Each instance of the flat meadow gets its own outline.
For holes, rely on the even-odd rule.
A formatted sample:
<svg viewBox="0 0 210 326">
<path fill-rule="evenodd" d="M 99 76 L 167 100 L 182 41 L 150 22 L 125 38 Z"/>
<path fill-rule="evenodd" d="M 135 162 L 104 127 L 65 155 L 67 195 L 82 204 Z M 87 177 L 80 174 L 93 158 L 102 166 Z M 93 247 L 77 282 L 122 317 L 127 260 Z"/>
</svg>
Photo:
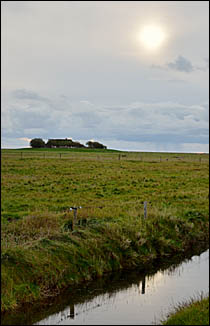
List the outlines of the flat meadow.
<svg viewBox="0 0 210 326">
<path fill-rule="evenodd" d="M 52 150 L 46 152 L 46 157 L 43 156 L 43 152 L 29 151 L 21 158 L 16 150 L 15 156 L 2 156 L 2 200 L 1 205 L 3 221 L 19 219 L 24 216 L 47 212 L 49 214 L 61 214 L 71 206 L 82 206 L 83 208 L 78 214 L 85 214 L 89 208 L 93 210 L 102 206 L 107 214 L 113 214 L 113 209 L 119 211 L 136 209 L 141 215 L 144 201 L 148 201 L 148 211 L 155 209 L 197 210 L 205 212 L 208 206 L 208 158 L 202 158 L 201 163 L 198 155 L 164 154 L 148 153 L 138 154 L 113 154 L 100 152 L 96 153 L 72 152 L 73 155 L 68 157 L 65 152 Z M 48 154 L 57 155 L 48 158 Z"/>
<path fill-rule="evenodd" d="M 143 266 L 155 260 L 188 250 L 194 244 L 208 242 L 209 190 L 209 158 L 207 154 L 148 153 L 122 152 L 105 150 L 79 151 L 51 149 L 53 150 L 2 150 L 1 171 L 1 237 L 2 251 L 1 255 L 2 269 L 2 311 L 18 308 L 22 303 L 35 301 L 58 292 L 64 287 L 100 276 L 104 273 L 123 268 L 134 268 L 139 264 Z M 80 223 L 72 228 L 73 212 L 69 207 L 82 207 L 77 210 L 77 219 L 86 223 Z M 147 200 L 147 218 L 144 220 L 144 204 Z"/>
</svg>

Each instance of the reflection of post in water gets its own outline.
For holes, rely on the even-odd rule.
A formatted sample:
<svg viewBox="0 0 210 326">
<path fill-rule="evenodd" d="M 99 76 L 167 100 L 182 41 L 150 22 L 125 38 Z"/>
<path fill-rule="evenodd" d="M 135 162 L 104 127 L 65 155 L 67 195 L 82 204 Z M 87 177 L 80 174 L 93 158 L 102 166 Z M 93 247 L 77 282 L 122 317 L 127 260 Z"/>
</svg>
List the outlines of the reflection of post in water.
<svg viewBox="0 0 210 326">
<path fill-rule="evenodd" d="M 142 294 L 145 294 L 145 284 L 146 282 L 145 277 L 144 275 L 142 282 Z"/>
<path fill-rule="evenodd" d="M 74 308 L 74 304 L 70 304 L 70 318 L 73 319 L 74 319 L 75 313 Z"/>
</svg>

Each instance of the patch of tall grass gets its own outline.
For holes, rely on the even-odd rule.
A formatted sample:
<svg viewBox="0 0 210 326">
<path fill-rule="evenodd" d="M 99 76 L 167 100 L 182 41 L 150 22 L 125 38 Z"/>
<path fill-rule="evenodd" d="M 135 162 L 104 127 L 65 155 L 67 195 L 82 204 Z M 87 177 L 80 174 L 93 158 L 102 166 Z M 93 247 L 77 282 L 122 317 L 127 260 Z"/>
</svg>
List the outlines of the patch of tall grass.
<svg viewBox="0 0 210 326">
<path fill-rule="evenodd" d="M 189 300 L 189 301 L 178 304 L 174 309 L 168 316 L 167 320 L 163 321 L 162 320 L 163 325 L 209 325 L 209 297 L 204 297 L 201 295 L 199 299 L 193 298 Z"/>
</svg>

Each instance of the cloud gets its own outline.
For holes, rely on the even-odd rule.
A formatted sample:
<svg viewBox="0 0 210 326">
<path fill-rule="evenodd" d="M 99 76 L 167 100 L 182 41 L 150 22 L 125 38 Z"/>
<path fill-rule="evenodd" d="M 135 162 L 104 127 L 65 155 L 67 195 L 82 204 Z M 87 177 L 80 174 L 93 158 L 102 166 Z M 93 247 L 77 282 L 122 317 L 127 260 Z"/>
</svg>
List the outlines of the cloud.
<svg viewBox="0 0 210 326">
<path fill-rule="evenodd" d="M 187 72 L 188 73 L 193 71 L 194 69 L 194 68 L 191 62 L 187 59 L 180 55 L 177 59 L 173 62 L 168 63 L 167 66 L 168 67 L 171 69 L 183 72 Z"/>
<path fill-rule="evenodd" d="M 207 144 L 193 143 L 184 143 L 173 145 L 173 147 L 171 143 L 159 143 L 155 141 L 151 142 L 134 142 L 122 141 L 112 140 L 108 141 L 102 139 L 101 141 L 108 146 L 108 148 L 118 149 L 125 150 L 125 151 L 129 149 L 130 151 L 155 152 L 203 152 L 208 153 L 209 151 L 209 145 Z"/>
<path fill-rule="evenodd" d="M 21 137 L 18 139 L 28 142 L 32 141 L 31 140 L 31 139 L 26 137 Z"/>
<path fill-rule="evenodd" d="M 198 66 L 196 67 L 198 70 L 205 71 L 209 70 L 209 58 L 205 58 L 204 61 L 205 62 L 203 66 Z"/>
<path fill-rule="evenodd" d="M 204 1 L 192 6 L 193 1 L 182 4 L 161 2 L 152 2 L 153 6 L 148 6 L 148 2 L 123 2 L 120 7 L 114 1 L 101 3 L 92 1 L 84 5 L 83 1 L 55 1 L 52 5 L 44 1 L 2 1 L 2 8 L 2 87 L 2 135 L 8 144 L 24 142 L 21 138 L 71 137 L 76 140 L 103 139 L 108 143 L 116 141 L 118 145 L 125 144 L 131 148 L 136 144 L 156 144 L 157 148 L 168 148 L 176 146 L 182 142 L 195 144 L 207 142 L 208 122 L 207 106 L 202 103 L 209 97 L 207 66 L 208 46 L 208 3 Z M 167 32 L 167 41 L 154 53 L 146 50 L 139 41 L 140 29 L 151 21 L 151 16 L 154 24 L 161 25 Z M 152 63 L 157 70 L 149 68 Z"/>
<path fill-rule="evenodd" d="M 27 99 L 25 100 L 30 99 L 38 101 L 44 101 L 48 102 L 48 99 L 39 95 L 35 92 L 29 90 L 23 89 L 18 89 L 13 91 L 12 90 L 11 95 L 15 97 L 13 98 L 19 99 L 23 99 L 21 100 Z"/>
<path fill-rule="evenodd" d="M 180 147 L 182 143 L 195 144 L 208 144 L 208 133 L 209 129 L 208 120 L 208 101 L 193 105 L 189 105 L 171 101 L 165 101 L 153 103 L 147 102 L 132 102 L 129 104 L 120 105 L 112 104 L 106 105 L 102 104 L 96 104 L 87 99 L 73 100 L 68 96 L 56 96 L 49 98 L 38 93 L 26 90 L 16 90 L 12 92 L 8 102 L 4 107 L 2 114 L 2 136 L 6 139 L 15 138 L 23 140 L 30 139 L 38 137 L 46 139 L 51 138 L 63 138 L 70 137 L 76 140 L 85 142 L 91 139 L 102 141 L 106 144 L 111 144 L 115 141 L 118 144 L 130 144 L 128 148 L 133 148 L 134 144 L 136 149 L 136 144 L 156 144 L 156 148 L 175 148 Z"/>
<path fill-rule="evenodd" d="M 192 62 L 188 59 L 181 55 L 179 55 L 174 61 L 167 63 L 163 65 L 154 64 L 149 67 L 158 69 L 167 70 L 173 70 L 181 72 L 192 73 L 193 71 L 200 70 L 204 71 L 208 70 L 209 66 L 209 60 L 208 58 L 204 59 L 205 63 L 203 66 L 199 66 L 192 64 Z M 178 81 L 177 79 L 176 81 Z"/>
</svg>

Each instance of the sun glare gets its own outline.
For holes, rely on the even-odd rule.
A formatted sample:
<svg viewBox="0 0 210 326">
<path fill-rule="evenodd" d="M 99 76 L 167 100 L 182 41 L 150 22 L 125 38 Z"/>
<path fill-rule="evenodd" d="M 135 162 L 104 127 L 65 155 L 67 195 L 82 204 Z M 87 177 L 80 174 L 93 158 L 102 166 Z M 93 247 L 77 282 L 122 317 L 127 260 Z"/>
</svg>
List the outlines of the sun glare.
<svg viewBox="0 0 210 326">
<path fill-rule="evenodd" d="M 160 27 L 152 25 L 148 26 L 145 26 L 140 33 L 140 40 L 146 48 L 153 50 L 159 48 L 165 40 L 166 36 L 162 29 Z"/>
</svg>

